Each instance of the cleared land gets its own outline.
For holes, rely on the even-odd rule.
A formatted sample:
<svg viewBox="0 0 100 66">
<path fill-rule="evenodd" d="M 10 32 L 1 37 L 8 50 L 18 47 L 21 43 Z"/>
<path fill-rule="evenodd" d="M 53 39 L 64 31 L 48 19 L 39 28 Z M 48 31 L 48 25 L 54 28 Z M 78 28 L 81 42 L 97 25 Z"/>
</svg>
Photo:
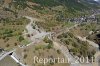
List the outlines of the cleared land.
<svg viewBox="0 0 100 66">
<path fill-rule="evenodd" d="M 23 63 L 27 65 L 27 64 L 31 66 L 33 65 L 38 66 L 44 66 L 43 64 L 44 63 L 35 63 L 34 65 L 34 56 L 36 56 L 40 58 L 59 58 L 57 57 L 62 58 L 64 58 L 63 54 L 58 50 L 57 50 L 52 47 L 53 48 L 47 48 L 49 47 L 48 43 L 40 42 L 40 43 L 36 45 L 32 45 L 28 47 L 21 49 L 20 47 L 16 52 L 20 58 L 21 57 L 23 58 L 21 59 L 20 60 L 24 59 L 23 60 Z M 69 64 L 65 63 L 67 64 L 63 64 L 59 63 L 61 64 L 57 63 L 55 64 L 53 63 L 47 63 L 45 66 L 61 66 L 61 65 L 64 66 L 69 66 Z"/>
</svg>

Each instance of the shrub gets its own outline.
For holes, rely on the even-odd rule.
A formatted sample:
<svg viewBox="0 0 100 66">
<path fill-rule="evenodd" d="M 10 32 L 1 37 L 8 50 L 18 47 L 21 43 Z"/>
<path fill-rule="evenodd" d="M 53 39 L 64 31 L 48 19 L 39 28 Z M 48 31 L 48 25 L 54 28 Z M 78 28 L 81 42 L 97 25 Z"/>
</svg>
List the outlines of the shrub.
<svg viewBox="0 0 100 66">
<path fill-rule="evenodd" d="M 20 41 L 20 42 L 24 40 L 25 39 L 21 36 L 19 36 L 18 41 Z"/>
</svg>

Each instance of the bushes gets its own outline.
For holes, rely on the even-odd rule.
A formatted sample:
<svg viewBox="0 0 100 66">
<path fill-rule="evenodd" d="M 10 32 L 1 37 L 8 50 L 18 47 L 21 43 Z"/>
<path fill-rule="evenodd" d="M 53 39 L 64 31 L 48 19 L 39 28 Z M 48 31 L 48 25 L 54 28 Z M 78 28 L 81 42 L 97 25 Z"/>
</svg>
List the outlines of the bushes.
<svg viewBox="0 0 100 66">
<path fill-rule="evenodd" d="M 47 49 L 49 49 L 53 48 L 53 44 L 48 44 L 47 47 Z"/>
<path fill-rule="evenodd" d="M 49 43 L 47 46 L 48 49 L 51 49 L 53 47 L 53 43 L 52 40 L 51 40 L 47 37 L 45 37 L 44 40 L 45 43 Z"/>
<path fill-rule="evenodd" d="M 4 38 L 11 37 L 13 36 L 13 33 L 12 35 L 13 31 L 9 29 L 2 29 L 4 30 L 0 33 L 2 37 L 0 38 L 6 39 Z"/>
<path fill-rule="evenodd" d="M 47 7 L 52 7 L 58 5 L 58 3 L 54 0 L 33 0 L 31 1 L 39 4 L 42 6 Z"/>
<path fill-rule="evenodd" d="M 68 46 L 70 42 L 67 40 L 65 40 L 65 42 Z"/>
<path fill-rule="evenodd" d="M 61 54 L 60 50 L 57 50 L 57 53 L 60 54 Z"/>
<path fill-rule="evenodd" d="M 7 44 L 6 47 L 8 48 L 10 45 L 11 44 Z"/>
<path fill-rule="evenodd" d="M 62 42 L 71 50 L 69 50 L 73 55 L 84 56 L 82 57 L 93 56 L 95 53 L 95 51 L 92 52 L 88 49 L 90 49 L 90 47 L 87 42 L 82 41 L 75 37 L 74 36 L 72 33 L 64 33 L 58 36 L 58 37 L 61 41 Z M 88 55 L 88 53 L 89 53 L 89 54 Z"/>
<path fill-rule="evenodd" d="M 53 44 L 52 40 L 51 40 L 47 37 L 45 37 L 44 40 L 45 43 Z"/>
<path fill-rule="evenodd" d="M 25 9 L 27 6 L 27 2 L 26 1 L 28 0 L 15 0 L 14 4 L 15 8 L 20 9 Z"/>
<path fill-rule="evenodd" d="M 20 42 L 24 40 L 25 39 L 21 36 L 19 36 L 18 41 L 20 41 Z"/>
<path fill-rule="evenodd" d="M 71 33 L 67 32 L 68 33 L 64 33 L 62 34 L 57 37 L 58 39 L 62 38 L 66 38 L 71 37 L 71 38 L 75 36 Z"/>
<path fill-rule="evenodd" d="M 28 55 L 26 53 L 23 58 L 26 59 Z"/>
<path fill-rule="evenodd" d="M 63 38 L 67 38 L 68 36 L 68 34 L 66 33 L 64 33 L 62 34 L 57 37 L 58 39 Z"/>
<path fill-rule="evenodd" d="M 9 29 L 4 29 L 6 30 L 2 33 L 5 34 L 11 34 L 13 31 Z"/>
</svg>

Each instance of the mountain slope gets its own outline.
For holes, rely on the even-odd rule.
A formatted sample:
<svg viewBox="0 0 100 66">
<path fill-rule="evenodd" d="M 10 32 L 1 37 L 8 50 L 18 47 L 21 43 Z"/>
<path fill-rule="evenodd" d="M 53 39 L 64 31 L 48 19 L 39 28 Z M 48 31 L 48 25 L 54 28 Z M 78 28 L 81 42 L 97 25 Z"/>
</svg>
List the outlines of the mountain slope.
<svg viewBox="0 0 100 66">
<path fill-rule="evenodd" d="M 100 4 L 97 2 L 93 0 L 80 0 L 81 2 L 82 3 L 88 7 L 93 8 L 99 8 Z"/>
<path fill-rule="evenodd" d="M 72 8 L 78 10 L 90 8 L 91 7 L 92 9 L 92 5 L 95 5 L 95 7 L 98 3 L 96 1 L 92 0 L 32 0 L 32 2 L 34 2 L 46 7 L 46 6 L 50 7 L 60 5 L 67 6 L 65 7 Z M 87 5 L 86 6 L 86 4 L 87 4 Z"/>
<path fill-rule="evenodd" d="M 53 14 L 54 13 L 58 15 L 59 13 L 61 17 L 62 14 L 65 18 L 68 17 L 73 17 L 80 16 L 81 14 L 81 16 L 85 14 L 90 14 L 85 12 L 88 12 L 88 10 L 95 9 L 98 7 L 98 3 L 92 0 L 93 1 L 87 0 L 9 0 L 11 2 L 7 4 L 9 5 L 7 6 L 6 4 L 6 7 L 4 3 L 4 5 L 0 5 L 5 8 L 10 8 L 7 10 L 9 10 L 15 13 L 14 11 L 18 11 L 19 13 L 19 10 L 24 10 L 28 8 L 34 10 L 35 10 L 39 13 L 46 14 L 50 14 L 48 13 Z M 5 2 L 8 1 L 8 0 L 1 0 Z M 95 4 L 91 4 L 91 2 L 93 3 Z M 60 8 L 58 7 L 61 6 Z"/>
</svg>

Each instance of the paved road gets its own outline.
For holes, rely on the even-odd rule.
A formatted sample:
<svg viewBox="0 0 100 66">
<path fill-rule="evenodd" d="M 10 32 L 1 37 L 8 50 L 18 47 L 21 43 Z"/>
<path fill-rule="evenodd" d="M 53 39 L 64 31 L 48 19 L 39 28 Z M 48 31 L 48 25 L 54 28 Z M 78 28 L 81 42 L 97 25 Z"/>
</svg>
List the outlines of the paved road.
<svg viewBox="0 0 100 66">
<path fill-rule="evenodd" d="M 20 64 L 22 66 L 29 66 L 27 65 L 26 65 L 20 62 L 15 56 L 18 56 L 14 54 L 16 53 L 13 53 L 11 56 L 11 58 L 15 60 L 15 62 Z"/>
<path fill-rule="evenodd" d="M 4 52 L 0 54 L 0 60 L 1 60 L 11 53 L 15 51 L 16 50 L 13 50 L 8 52 L 4 51 Z"/>
</svg>

